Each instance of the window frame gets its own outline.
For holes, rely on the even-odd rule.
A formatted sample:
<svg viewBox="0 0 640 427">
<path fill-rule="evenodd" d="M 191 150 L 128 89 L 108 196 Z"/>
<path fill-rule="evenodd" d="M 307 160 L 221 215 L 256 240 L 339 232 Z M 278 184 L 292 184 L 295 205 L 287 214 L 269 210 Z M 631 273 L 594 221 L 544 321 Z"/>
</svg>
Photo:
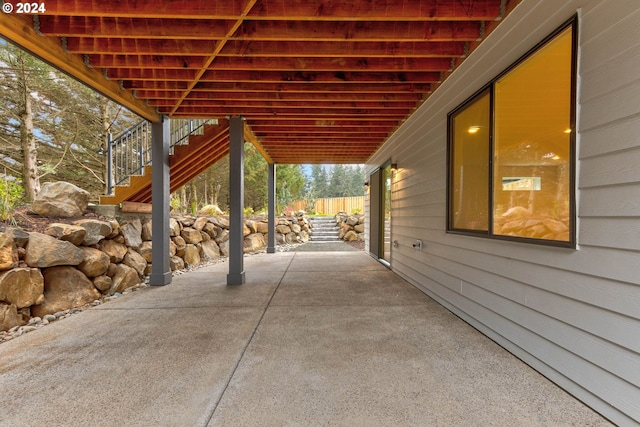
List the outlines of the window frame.
<svg viewBox="0 0 640 427">
<path fill-rule="evenodd" d="M 576 149 L 577 81 L 578 33 L 578 19 L 577 14 L 568 20 L 465 100 L 447 115 L 447 147 L 446 151 L 447 161 L 447 200 L 446 233 L 480 237 L 496 240 L 510 241 L 548 246 L 562 247 L 575 249 L 577 244 L 576 238 L 577 222 L 576 186 L 577 179 L 576 156 Z M 569 140 L 569 211 L 569 240 L 565 241 L 494 234 L 494 162 L 495 146 L 494 142 L 495 122 L 495 83 L 535 54 L 561 33 L 572 27 L 570 102 L 570 115 L 569 120 L 572 131 Z M 453 119 L 482 96 L 487 90 L 489 94 L 489 122 L 488 179 L 488 225 L 487 230 L 478 230 L 455 228 L 453 219 L 454 211 L 452 192 L 454 188 L 453 165 L 454 157 L 453 153 L 454 137 Z"/>
</svg>

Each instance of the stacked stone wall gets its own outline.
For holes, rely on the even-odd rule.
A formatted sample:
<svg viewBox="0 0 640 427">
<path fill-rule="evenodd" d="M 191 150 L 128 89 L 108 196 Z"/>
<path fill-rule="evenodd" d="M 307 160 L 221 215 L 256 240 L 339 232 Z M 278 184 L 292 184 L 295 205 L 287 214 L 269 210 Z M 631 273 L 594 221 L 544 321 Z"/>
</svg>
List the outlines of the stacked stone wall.
<svg viewBox="0 0 640 427">
<path fill-rule="evenodd" d="M 339 238 L 346 241 L 365 241 L 365 224 L 364 226 L 365 219 L 365 215 L 349 215 L 344 212 L 339 212 L 335 217 L 336 223 L 340 229 L 338 235 Z"/>
<path fill-rule="evenodd" d="M 120 222 L 116 220 L 83 219 L 72 224 L 52 223 L 43 233 L 27 232 L 11 226 L 0 234 L 0 332 L 21 327 L 26 330 L 61 317 L 61 313 L 94 303 L 102 298 L 129 291 L 140 286 L 151 271 L 152 259 L 152 227 L 150 218 L 130 218 Z M 170 217 L 170 265 L 172 271 L 190 268 L 216 261 L 228 255 L 229 219 L 222 216 L 195 217 L 191 216 Z M 276 233 L 276 244 L 292 244 L 303 243 L 309 240 L 310 223 L 304 214 L 277 218 Z M 251 253 L 263 250 L 267 245 L 268 221 L 262 217 L 244 220 L 244 253 Z"/>
</svg>

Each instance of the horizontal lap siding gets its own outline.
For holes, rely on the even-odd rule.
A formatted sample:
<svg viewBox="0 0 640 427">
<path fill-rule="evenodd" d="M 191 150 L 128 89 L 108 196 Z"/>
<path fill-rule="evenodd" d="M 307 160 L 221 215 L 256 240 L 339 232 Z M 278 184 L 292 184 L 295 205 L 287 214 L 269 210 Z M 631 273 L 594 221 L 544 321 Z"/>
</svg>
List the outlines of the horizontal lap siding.
<svg viewBox="0 0 640 427">
<path fill-rule="evenodd" d="M 368 165 L 371 169 L 390 158 L 399 165 L 392 189 L 392 238 L 400 244 L 392 250 L 392 269 L 591 406 L 620 425 L 640 420 L 640 71 L 640 8 L 635 0 L 580 0 L 561 2 L 554 0 L 524 0 L 495 32 L 490 35 L 486 46 L 481 46 L 385 144 Z M 577 193 L 578 203 L 578 246 L 576 250 L 477 238 L 446 233 L 446 115 L 579 10 L 581 15 Z M 424 240 L 424 249 L 416 252 L 411 245 L 416 238 Z"/>
</svg>

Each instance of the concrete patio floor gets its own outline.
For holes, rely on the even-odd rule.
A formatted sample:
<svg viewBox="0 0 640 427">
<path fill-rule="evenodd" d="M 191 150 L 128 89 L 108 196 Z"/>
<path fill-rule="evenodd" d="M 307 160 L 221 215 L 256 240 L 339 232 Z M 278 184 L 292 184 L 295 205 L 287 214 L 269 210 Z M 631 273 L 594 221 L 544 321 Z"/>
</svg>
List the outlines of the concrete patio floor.
<svg viewBox="0 0 640 427">
<path fill-rule="evenodd" d="M 302 251 L 248 256 L 245 260 L 246 285 L 226 287 L 227 262 L 175 277 L 171 286 L 142 289 L 0 345 L 0 426 L 498 426 L 600 426 L 608 422 L 361 251 L 315 253 Z"/>
</svg>

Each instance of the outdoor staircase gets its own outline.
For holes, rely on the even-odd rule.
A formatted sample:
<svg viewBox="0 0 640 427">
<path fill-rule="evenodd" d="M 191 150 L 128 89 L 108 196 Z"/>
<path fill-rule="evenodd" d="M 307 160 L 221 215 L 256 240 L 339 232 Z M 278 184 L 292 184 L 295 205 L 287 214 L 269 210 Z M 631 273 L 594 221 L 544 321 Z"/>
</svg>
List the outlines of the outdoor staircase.
<svg viewBox="0 0 640 427">
<path fill-rule="evenodd" d="M 175 120 L 171 122 L 170 143 L 170 192 L 175 191 L 222 158 L 228 153 L 229 120 Z M 110 186 L 109 194 L 100 197 L 100 204 L 119 204 L 125 201 L 147 203 L 151 202 L 151 123 L 143 121 L 129 129 L 109 143 L 107 157 L 110 164 L 108 168 L 110 180 L 116 186 Z"/>
<path fill-rule="evenodd" d="M 310 217 L 311 228 L 310 241 L 315 242 L 330 242 L 339 241 L 338 233 L 340 229 L 336 223 L 335 218 L 331 217 Z"/>
<path fill-rule="evenodd" d="M 174 192 L 227 155 L 229 151 L 229 120 L 224 119 L 216 120 L 181 120 L 171 124 L 170 159 L 170 192 Z M 126 201 L 145 203 L 151 203 L 151 151 L 150 122 L 141 122 L 110 142 L 107 156 L 111 164 L 111 182 L 115 184 L 106 196 L 100 196 L 100 204 L 119 204 Z M 253 142 L 253 135 L 247 135 L 250 131 L 245 126 L 245 139 Z"/>
</svg>

